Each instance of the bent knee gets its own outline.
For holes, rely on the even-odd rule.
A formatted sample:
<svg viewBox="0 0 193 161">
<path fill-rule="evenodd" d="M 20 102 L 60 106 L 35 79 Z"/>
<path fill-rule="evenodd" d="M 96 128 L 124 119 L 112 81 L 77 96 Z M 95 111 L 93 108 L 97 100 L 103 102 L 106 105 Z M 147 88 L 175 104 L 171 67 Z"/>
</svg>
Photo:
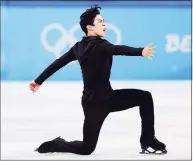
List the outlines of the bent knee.
<svg viewBox="0 0 193 161">
<path fill-rule="evenodd" d="M 95 149 L 96 146 L 94 145 L 83 145 L 81 149 L 81 154 L 84 155 L 89 155 L 93 153 Z"/>
<path fill-rule="evenodd" d="M 144 91 L 143 96 L 143 97 L 145 100 L 148 99 L 152 99 L 152 95 L 151 92 L 147 91 Z"/>
<path fill-rule="evenodd" d="M 145 95 L 152 96 L 151 92 L 147 91 L 143 91 L 147 94 Z"/>
<path fill-rule="evenodd" d="M 93 153 L 94 151 L 94 149 L 89 149 L 91 150 L 84 150 L 82 151 L 82 155 L 89 155 Z"/>
</svg>

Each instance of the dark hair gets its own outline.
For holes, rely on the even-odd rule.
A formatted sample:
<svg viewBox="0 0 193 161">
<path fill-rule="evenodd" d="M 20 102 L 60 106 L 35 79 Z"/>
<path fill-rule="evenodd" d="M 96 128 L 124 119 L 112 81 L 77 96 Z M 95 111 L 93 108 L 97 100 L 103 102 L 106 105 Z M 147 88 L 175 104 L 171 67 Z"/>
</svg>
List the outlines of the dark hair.
<svg viewBox="0 0 193 161">
<path fill-rule="evenodd" d="M 100 10 L 99 12 L 98 8 L 101 9 L 101 7 L 97 5 L 94 5 L 94 7 L 91 6 L 91 8 L 86 10 L 80 17 L 80 24 L 81 28 L 85 33 L 87 36 L 87 30 L 86 26 L 89 25 L 93 25 L 94 21 L 94 17 L 95 18 L 97 14 L 100 14 Z"/>
</svg>

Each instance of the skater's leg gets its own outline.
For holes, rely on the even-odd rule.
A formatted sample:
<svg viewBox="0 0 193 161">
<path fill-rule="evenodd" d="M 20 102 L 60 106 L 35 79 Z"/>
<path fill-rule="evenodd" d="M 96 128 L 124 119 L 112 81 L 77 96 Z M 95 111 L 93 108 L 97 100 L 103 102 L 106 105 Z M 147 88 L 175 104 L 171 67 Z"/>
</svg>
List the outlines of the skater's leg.
<svg viewBox="0 0 193 161">
<path fill-rule="evenodd" d="M 82 155 L 88 155 L 92 153 L 95 150 L 99 135 L 102 124 L 109 112 L 107 110 L 106 106 L 96 106 L 92 105 L 94 106 L 86 107 L 88 109 L 85 109 L 85 117 L 83 129 L 83 141 L 78 141 L 70 142 L 68 143 L 71 150 L 69 151 L 72 153 L 74 153 Z"/>
<path fill-rule="evenodd" d="M 85 118 L 83 128 L 83 141 L 74 141 L 68 142 L 61 138 L 58 138 L 52 141 L 46 142 L 41 145 L 37 151 L 44 153 L 45 152 L 67 152 L 82 155 L 88 155 L 92 153 L 95 149 L 100 131 L 102 125 L 109 112 L 106 106 L 103 107 L 102 105 L 91 105 L 86 104 L 88 105 L 84 105 L 84 110 Z M 45 148 L 46 146 L 46 150 Z"/>
<path fill-rule="evenodd" d="M 142 122 L 142 129 L 141 136 L 146 137 L 147 136 L 153 137 L 155 132 L 154 131 L 154 109 L 153 100 L 150 92 L 142 90 L 136 89 L 122 89 L 120 90 L 115 90 L 114 89 L 113 94 L 110 100 L 110 111 L 112 112 L 126 110 L 126 109 L 134 107 L 139 106 L 139 109 Z"/>
<path fill-rule="evenodd" d="M 139 106 L 140 114 L 142 121 L 142 128 L 140 141 L 141 143 L 142 149 L 146 149 L 149 147 L 153 148 L 155 150 L 160 150 L 164 153 L 166 153 L 166 149 L 164 152 L 165 146 L 166 145 L 156 139 L 154 135 L 155 135 L 154 124 L 154 106 L 152 96 L 150 92 L 136 89 L 123 89 L 121 90 L 117 90 L 113 91 L 113 94 L 111 98 L 109 103 L 110 105 L 110 112 L 120 111 L 137 106 Z"/>
</svg>

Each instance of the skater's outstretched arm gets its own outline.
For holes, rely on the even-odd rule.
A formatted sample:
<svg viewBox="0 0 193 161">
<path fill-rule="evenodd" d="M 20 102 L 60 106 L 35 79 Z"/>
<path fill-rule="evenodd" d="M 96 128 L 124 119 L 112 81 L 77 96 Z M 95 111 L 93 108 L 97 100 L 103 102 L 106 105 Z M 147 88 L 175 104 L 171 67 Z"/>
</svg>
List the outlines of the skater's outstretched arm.
<svg viewBox="0 0 193 161">
<path fill-rule="evenodd" d="M 73 48 L 70 49 L 70 50 L 59 58 L 57 59 L 44 70 L 34 81 L 30 82 L 29 86 L 30 90 L 33 90 L 31 91 L 36 92 L 39 88 L 40 85 L 49 77 L 61 68 L 68 64 L 69 63 L 75 60 L 76 60 L 75 54 L 73 52 Z"/>
<path fill-rule="evenodd" d="M 110 43 L 107 40 L 105 43 L 105 46 L 107 53 L 114 55 L 118 55 L 133 56 L 141 56 L 148 57 L 151 61 L 152 59 L 152 57 L 154 53 L 154 49 L 155 47 L 150 44 L 143 48 L 137 48 L 124 45 L 114 45 Z"/>
</svg>

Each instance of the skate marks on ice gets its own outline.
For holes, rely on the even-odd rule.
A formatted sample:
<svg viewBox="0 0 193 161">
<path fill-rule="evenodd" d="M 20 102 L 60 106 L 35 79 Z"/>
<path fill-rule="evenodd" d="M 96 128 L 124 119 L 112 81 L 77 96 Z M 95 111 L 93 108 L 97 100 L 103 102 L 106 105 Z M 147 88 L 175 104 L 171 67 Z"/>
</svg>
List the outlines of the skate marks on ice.
<svg viewBox="0 0 193 161">
<path fill-rule="evenodd" d="M 40 89 L 38 93 L 32 94 L 28 89 L 28 83 L 2 83 L 1 88 L 1 159 L 44 159 L 48 160 L 65 159 L 82 159 L 86 160 L 97 159 L 154 159 L 152 160 L 183 159 L 188 160 L 191 156 L 191 106 L 190 81 L 184 81 L 182 82 L 112 82 L 113 88 L 139 88 L 151 91 L 154 99 L 155 109 L 155 119 L 156 137 L 167 145 L 168 154 L 159 156 L 151 155 L 143 155 L 138 153 L 141 151 L 139 140 L 140 134 L 140 119 L 138 107 L 123 111 L 111 114 L 108 116 L 102 128 L 96 150 L 89 156 L 83 156 L 66 153 L 40 154 L 33 150 L 45 141 L 53 139 L 60 136 L 68 140 L 82 140 L 82 133 L 83 113 L 80 104 L 80 100 L 82 87 L 82 83 L 54 83 L 46 82 Z"/>
</svg>

